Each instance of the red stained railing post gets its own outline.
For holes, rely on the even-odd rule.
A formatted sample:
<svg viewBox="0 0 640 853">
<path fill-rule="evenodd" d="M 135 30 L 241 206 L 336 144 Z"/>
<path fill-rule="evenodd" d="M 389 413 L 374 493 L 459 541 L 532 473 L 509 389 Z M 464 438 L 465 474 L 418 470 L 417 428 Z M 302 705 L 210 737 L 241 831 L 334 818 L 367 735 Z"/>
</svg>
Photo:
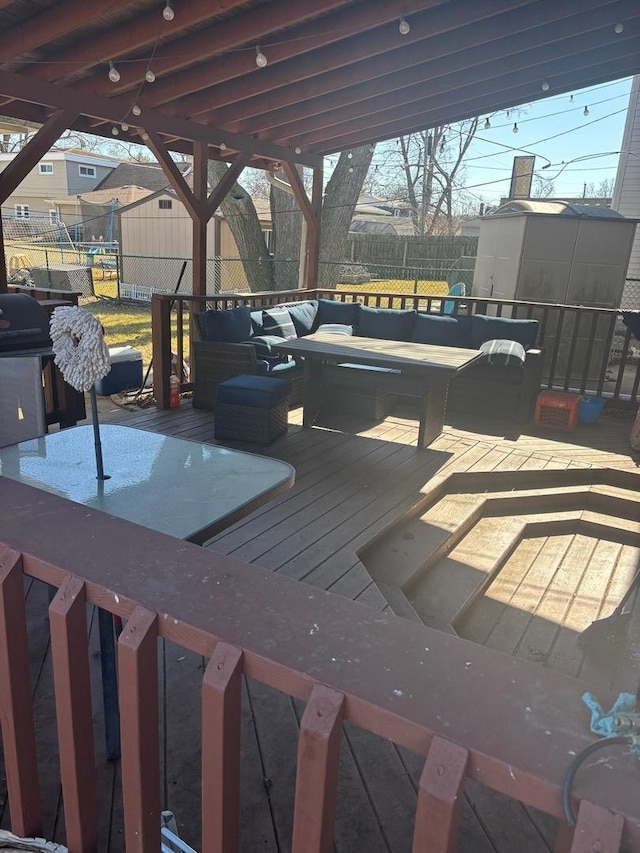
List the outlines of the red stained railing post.
<svg viewBox="0 0 640 853">
<path fill-rule="evenodd" d="M 579 808 L 577 820 L 569 853 L 618 853 L 621 844 L 624 821 L 623 817 L 583 799 Z"/>
<path fill-rule="evenodd" d="M 28 646 L 21 555 L 9 548 L 1 548 L 0 556 L 0 716 L 11 825 L 13 832 L 20 836 L 32 836 L 41 834 L 41 809 L 35 739 L 35 731 L 31 693 Z"/>
<path fill-rule="evenodd" d="M 63 582 L 49 607 L 52 653 L 60 759 L 60 765 L 67 843 L 71 853 L 92 853 L 97 848 L 97 815 L 94 746 L 86 621 L 86 598 L 84 581 L 69 575 Z"/>
<path fill-rule="evenodd" d="M 463 788 L 468 757 L 468 751 L 462 747 L 438 737 L 433 737 L 420 780 L 413 845 L 413 853 L 428 851 L 432 853 L 454 853 L 463 798 Z"/>
<path fill-rule="evenodd" d="M 298 748 L 292 852 L 297 853 L 331 853 L 333 846 L 337 792 L 339 759 L 344 700 L 344 695 L 323 685 L 315 685 L 302 718 Z"/>
<path fill-rule="evenodd" d="M 157 615 L 137 605 L 118 640 L 119 697 L 121 727 L 122 775 L 125 833 L 126 853 L 158 853 L 160 846 L 161 805 L 160 798 L 158 686 L 157 653 Z"/>
<path fill-rule="evenodd" d="M 242 650 L 219 642 L 206 669 L 203 681 L 202 706 L 202 853 L 233 853 L 238 850 L 239 838 L 240 746 Z"/>
</svg>

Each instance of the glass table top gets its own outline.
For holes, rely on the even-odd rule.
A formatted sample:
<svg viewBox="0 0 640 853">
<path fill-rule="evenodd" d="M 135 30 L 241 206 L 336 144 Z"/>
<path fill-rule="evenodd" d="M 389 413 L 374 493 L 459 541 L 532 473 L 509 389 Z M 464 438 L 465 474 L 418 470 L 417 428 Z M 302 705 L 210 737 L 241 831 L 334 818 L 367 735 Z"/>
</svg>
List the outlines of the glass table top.
<svg viewBox="0 0 640 853">
<path fill-rule="evenodd" d="M 122 426 L 104 424 L 100 429 L 104 473 L 109 479 L 98 481 L 92 425 L 73 427 L 0 449 L 0 474 L 82 504 L 183 539 L 200 543 L 294 483 L 294 468 L 282 461 L 250 453 Z"/>
</svg>

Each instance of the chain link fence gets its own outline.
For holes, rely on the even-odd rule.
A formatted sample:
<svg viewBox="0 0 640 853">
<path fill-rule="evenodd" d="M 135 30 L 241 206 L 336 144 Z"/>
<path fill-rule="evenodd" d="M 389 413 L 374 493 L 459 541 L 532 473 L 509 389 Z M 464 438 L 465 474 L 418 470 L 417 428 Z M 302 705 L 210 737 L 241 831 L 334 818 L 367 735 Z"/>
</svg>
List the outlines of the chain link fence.
<svg viewBox="0 0 640 853">
<path fill-rule="evenodd" d="M 640 278 L 627 278 L 625 284 L 621 300 L 620 308 L 624 311 L 631 311 L 640 310 Z"/>
</svg>

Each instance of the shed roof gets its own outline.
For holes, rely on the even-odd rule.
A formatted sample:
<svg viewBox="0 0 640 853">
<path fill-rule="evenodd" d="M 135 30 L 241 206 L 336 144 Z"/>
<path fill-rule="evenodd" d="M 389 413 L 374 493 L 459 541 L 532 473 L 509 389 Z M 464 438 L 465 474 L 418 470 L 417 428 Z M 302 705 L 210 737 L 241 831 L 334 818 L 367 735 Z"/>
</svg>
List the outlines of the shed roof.
<svg viewBox="0 0 640 853">
<path fill-rule="evenodd" d="M 74 128 L 112 138 L 114 128 L 124 140 L 140 141 L 144 132 L 154 144 L 154 134 L 172 150 L 191 152 L 195 141 L 207 143 L 210 156 L 225 160 L 237 152 L 251 153 L 253 165 L 266 166 L 285 159 L 317 167 L 321 155 L 366 144 L 640 72 L 640 4 L 635 0 L 350 0 L 216 0 L 179 0 L 172 21 L 164 20 L 162 0 L 83 0 L 6 0 L 0 3 L 0 112 L 11 118 L 43 123 L 54 110 L 64 110 Z M 111 61 L 120 77 L 113 83 L 108 76 Z M 256 64 L 258 46 L 267 63 L 263 68 Z M 153 83 L 144 82 L 148 69 L 157 77 Z"/>
<path fill-rule="evenodd" d="M 576 217 L 576 216 L 592 218 L 626 220 L 626 217 L 605 205 L 581 204 L 558 200 L 550 201 L 532 199 L 510 200 L 485 218 L 490 218 L 506 214 L 530 213 Z"/>
</svg>

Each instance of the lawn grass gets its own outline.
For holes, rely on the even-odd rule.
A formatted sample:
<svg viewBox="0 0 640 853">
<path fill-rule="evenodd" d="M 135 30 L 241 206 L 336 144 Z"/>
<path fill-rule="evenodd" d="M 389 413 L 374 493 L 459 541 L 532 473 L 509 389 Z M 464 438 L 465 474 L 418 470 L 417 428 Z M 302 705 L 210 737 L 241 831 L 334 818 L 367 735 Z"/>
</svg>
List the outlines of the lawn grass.
<svg viewBox="0 0 640 853">
<path fill-rule="evenodd" d="M 80 298 L 80 305 L 99 319 L 105 330 L 105 341 L 110 348 L 125 346 L 130 346 L 142 353 L 144 368 L 148 366 L 152 357 L 151 303 L 123 304 L 105 299 L 89 298 Z"/>
</svg>

